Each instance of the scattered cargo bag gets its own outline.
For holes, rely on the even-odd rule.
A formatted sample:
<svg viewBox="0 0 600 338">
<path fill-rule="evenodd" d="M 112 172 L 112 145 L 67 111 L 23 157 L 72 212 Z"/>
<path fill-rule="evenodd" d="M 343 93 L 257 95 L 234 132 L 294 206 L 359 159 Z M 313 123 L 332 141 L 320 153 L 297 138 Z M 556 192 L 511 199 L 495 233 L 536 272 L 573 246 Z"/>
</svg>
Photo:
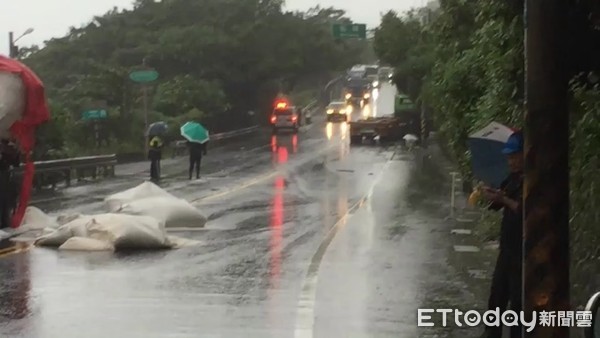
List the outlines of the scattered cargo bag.
<svg viewBox="0 0 600 338">
<path fill-rule="evenodd" d="M 160 196 L 149 198 L 141 199 L 124 204 L 117 212 L 121 214 L 148 216 L 152 217 L 163 223 L 168 228 L 203 228 L 207 221 L 206 217 L 186 200 L 173 197 L 164 197 Z"/>
<path fill-rule="evenodd" d="M 175 198 L 174 196 L 162 189 L 156 185 L 150 182 L 145 182 L 135 187 L 116 194 L 114 194 L 105 198 L 105 203 L 107 207 L 109 212 L 114 212 L 120 209 L 123 204 L 129 203 L 138 200 L 142 199 L 162 196 L 163 197 L 168 197 Z"/>
<path fill-rule="evenodd" d="M 85 237 L 72 237 L 63 244 L 58 248 L 59 250 L 70 251 L 114 251 L 114 247 L 111 243 L 104 241 L 99 240 Z"/>
<path fill-rule="evenodd" d="M 35 241 L 35 245 L 39 246 L 58 247 L 62 245 L 69 239 L 72 237 L 87 237 L 88 233 L 87 229 L 88 225 L 92 219 L 92 216 L 81 216 L 68 223 L 60 226 L 56 229 L 40 237 Z"/>
<path fill-rule="evenodd" d="M 26 210 L 21 226 L 19 230 L 23 231 L 42 230 L 46 228 L 58 228 L 59 224 L 55 218 L 48 215 L 39 209 L 35 207 L 29 206 Z"/>
<path fill-rule="evenodd" d="M 170 247 L 164 227 L 163 223 L 154 218 L 145 216 L 137 216 L 121 214 L 104 214 L 94 216 L 87 227 L 89 238 L 112 243 L 115 250 L 160 249 L 166 249 Z"/>
</svg>

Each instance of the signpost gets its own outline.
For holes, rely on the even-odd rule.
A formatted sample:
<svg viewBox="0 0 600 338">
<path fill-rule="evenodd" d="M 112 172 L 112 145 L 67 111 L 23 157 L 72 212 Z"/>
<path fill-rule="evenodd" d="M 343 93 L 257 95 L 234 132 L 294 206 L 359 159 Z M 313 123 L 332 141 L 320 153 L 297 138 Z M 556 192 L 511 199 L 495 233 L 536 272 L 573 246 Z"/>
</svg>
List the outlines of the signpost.
<svg viewBox="0 0 600 338">
<path fill-rule="evenodd" d="M 149 69 L 142 69 L 144 70 L 140 70 L 132 71 L 129 75 L 130 79 L 135 82 L 138 83 L 149 83 L 157 80 L 159 75 L 155 70 Z"/>
<path fill-rule="evenodd" d="M 100 130 L 102 126 L 103 131 L 106 127 L 102 122 L 108 118 L 107 105 L 106 100 L 88 100 L 84 107 L 84 110 L 81 115 L 81 119 L 87 123 L 91 123 L 93 126 L 96 147 L 100 147 L 102 142 L 100 135 Z M 107 142 L 108 145 L 108 139 L 104 138 Z"/>
<path fill-rule="evenodd" d="M 146 60 L 144 57 L 143 63 L 141 67 L 130 72 L 129 77 L 132 81 L 141 84 L 143 89 L 144 119 L 145 126 L 144 131 L 144 141 L 146 153 L 148 150 L 148 146 L 145 135 L 147 131 L 149 126 L 148 115 L 148 102 L 147 85 L 157 80 L 160 74 L 155 70 L 146 66 Z"/>
<path fill-rule="evenodd" d="M 365 24 L 333 24 L 333 34 L 334 38 L 339 39 L 348 39 L 352 38 L 361 39 L 365 39 L 367 30 Z"/>
<path fill-rule="evenodd" d="M 82 120 L 95 120 L 106 119 L 108 116 L 107 111 L 103 109 L 99 110 L 88 110 L 83 112 L 82 115 Z"/>
</svg>

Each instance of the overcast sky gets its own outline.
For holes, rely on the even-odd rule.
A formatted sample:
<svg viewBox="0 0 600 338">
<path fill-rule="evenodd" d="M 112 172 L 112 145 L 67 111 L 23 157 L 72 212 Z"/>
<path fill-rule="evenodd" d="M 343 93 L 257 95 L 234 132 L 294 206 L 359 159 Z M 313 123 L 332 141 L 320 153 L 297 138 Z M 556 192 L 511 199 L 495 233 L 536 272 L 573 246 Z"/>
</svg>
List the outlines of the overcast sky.
<svg viewBox="0 0 600 338">
<path fill-rule="evenodd" d="M 23 46 L 42 43 L 50 38 L 64 36 L 68 31 L 69 27 L 73 26 L 77 27 L 90 21 L 93 16 L 102 14 L 114 7 L 125 8 L 131 8 L 132 0 L 0 0 L 2 8 L 0 15 L 0 54 L 8 54 L 8 31 L 15 31 L 15 39 L 30 27 L 36 29 L 33 33 L 22 38 L 18 43 Z M 381 13 L 393 9 L 399 12 L 403 12 L 413 7 L 423 4 L 424 0 L 286 0 L 286 8 L 292 10 L 304 10 L 319 4 L 322 8 L 331 6 L 346 10 L 349 16 L 356 22 L 365 23 L 372 28 L 378 25 Z"/>
</svg>

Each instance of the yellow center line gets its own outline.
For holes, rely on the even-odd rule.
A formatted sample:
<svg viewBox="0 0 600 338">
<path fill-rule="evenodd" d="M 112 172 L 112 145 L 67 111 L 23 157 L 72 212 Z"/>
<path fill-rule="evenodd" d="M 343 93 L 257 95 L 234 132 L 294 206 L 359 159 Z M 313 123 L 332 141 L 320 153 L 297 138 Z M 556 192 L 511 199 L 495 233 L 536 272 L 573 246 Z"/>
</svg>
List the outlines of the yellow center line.
<svg viewBox="0 0 600 338">
<path fill-rule="evenodd" d="M 0 259 L 3 258 L 16 254 L 24 252 L 29 250 L 32 246 L 31 244 L 20 242 L 14 242 L 13 241 L 14 245 L 8 248 L 0 249 Z"/>
<path fill-rule="evenodd" d="M 282 173 L 286 168 L 282 168 L 280 169 L 276 169 L 269 173 L 252 178 L 239 185 L 227 190 L 207 196 L 194 199 L 189 202 L 194 203 L 202 202 L 219 198 L 230 194 L 236 192 L 240 191 L 249 187 L 255 185 L 275 176 Z M 305 161 L 300 163 L 309 162 L 320 155 L 332 149 L 338 144 L 332 143 L 320 151 L 316 153 Z"/>
</svg>

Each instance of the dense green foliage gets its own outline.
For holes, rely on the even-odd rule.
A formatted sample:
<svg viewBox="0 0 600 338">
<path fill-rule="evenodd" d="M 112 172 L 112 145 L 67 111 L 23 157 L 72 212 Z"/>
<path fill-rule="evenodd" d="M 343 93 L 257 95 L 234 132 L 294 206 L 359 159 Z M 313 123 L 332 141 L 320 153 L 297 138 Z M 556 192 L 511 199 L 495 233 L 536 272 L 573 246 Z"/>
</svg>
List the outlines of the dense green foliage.
<svg viewBox="0 0 600 338">
<path fill-rule="evenodd" d="M 331 33 L 331 22 L 349 22 L 343 11 L 330 8 L 314 8 L 305 13 L 283 12 L 280 0 L 168 0 L 159 2 L 138 0 L 133 10 L 123 11 L 112 10 L 80 28 L 73 28 L 66 37 L 49 40 L 43 49 L 34 48 L 21 50 L 21 58 L 45 81 L 52 108 L 53 120 L 42 129 L 37 156 L 47 156 L 49 148 L 69 153 L 89 153 L 93 147 L 95 131 L 92 123 L 81 121 L 81 113 L 88 108 L 107 107 L 110 118 L 101 124 L 100 134 L 112 141 L 111 146 L 97 151 L 139 151 L 143 144 L 144 115 L 141 87 L 128 79 L 129 72 L 144 62 L 160 73 L 159 80 L 149 88 L 150 121 L 165 120 L 176 128 L 184 120 L 198 119 L 214 133 L 246 126 L 266 118 L 259 113 L 252 120 L 247 111 L 266 112 L 269 103 L 278 92 L 292 93 L 323 85 L 332 75 L 360 61 L 367 47 L 367 42 L 334 40 Z"/>
<path fill-rule="evenodd" d="M 418 21 L 419 10 L 399 18 L 393 11 L 385 15 L 375 35 L 375 50 L 383 61 L 396 67 L 395 81 L 398 87 L 416 100 L 423 101 L 433 109 L 436 123 L 448 152 L 456 160 L 465 176 L 470 177 L 469 156 L 465 142 L 470 133 L 494 121 L 517 127 L 523 125 L 524 67 L 522 1 L 483 0 L 479 1 L 442 0 L 440 9 L 431 16 L 432 20 L 425 25 Z M 571 132 L 571 189 L 573 288 L 575 303 L 580 304 L 597 288 L 596 274 L 600 271 L 600 233 L 597 228 L 600 220 L 600 212 L 598 195 L 600 160 L 598 150 L 600 146 L 600 88 L 591 73 L 600 71 L 600 37 L 598 33 L 600 10 L 592 8 L 594 1 L 580 1 L 571 15 L 570 25 L 572 40 L 567 66 L 574 81 L 572 85 L 573 102 Z"/>
</svg>

